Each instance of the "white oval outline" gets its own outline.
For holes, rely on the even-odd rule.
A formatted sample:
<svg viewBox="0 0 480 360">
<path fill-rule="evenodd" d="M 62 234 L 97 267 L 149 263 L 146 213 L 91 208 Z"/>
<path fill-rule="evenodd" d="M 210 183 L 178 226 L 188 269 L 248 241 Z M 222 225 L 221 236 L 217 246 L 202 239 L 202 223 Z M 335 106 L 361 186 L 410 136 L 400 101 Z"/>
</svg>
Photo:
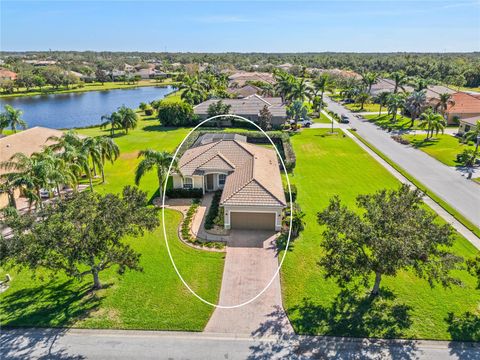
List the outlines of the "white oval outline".
<svg viewBox="0 0 480 360">
<path fill-rule="evenodd" d="M 267 284 L 257 295 L 246 301 L 240 304 L 234 305 L 221 305 L 212 303 L 204 299 L 193 290 L 183 278 L 176 266 L 169 246 L 165 223 L 165 196 L 167 184 L 165 180 L 162 199 L 162 221 L 164 236 L 169 257 L 178 276 L 186 288 L 197 298 L 206 304 L 216 308 L 227 309 L 239 308 L 254 301 L 264 293 L 271 285 L 277 276 L 279 276 L 279 272 L 282 266 L 287 253 L 291 236 L 292 220 L 292 216 L 290 216 L 290 221 L 287 241 L 284 253 L 275 273 Z M 169 166 L 166 179 L 169 177 L 173 163 L 177 157 L 179 151 L 186 140 L 196 129 L 205 123 L 216 118 L 225 116 L 237 118 L 248 122 L 252 124 L 264 134 L 269 140 L 273 146 L 282 164 L 283 169 L 286 175 L 288 189 L 290 200 L 290 213 L 293 214 L 293 206 L 291 188 L 288 174 L 283 160 L 277 148 L 268 134 L 255 123 L 252 121 L 241 116 L 233 114 L 223 115 L 224 114 L 211 117 L 201 122 L 192 129 L 184 138 L 178 147 Z M 223 280 L 223 273 L 222 275 L 222 282 Z"/>
</svg>

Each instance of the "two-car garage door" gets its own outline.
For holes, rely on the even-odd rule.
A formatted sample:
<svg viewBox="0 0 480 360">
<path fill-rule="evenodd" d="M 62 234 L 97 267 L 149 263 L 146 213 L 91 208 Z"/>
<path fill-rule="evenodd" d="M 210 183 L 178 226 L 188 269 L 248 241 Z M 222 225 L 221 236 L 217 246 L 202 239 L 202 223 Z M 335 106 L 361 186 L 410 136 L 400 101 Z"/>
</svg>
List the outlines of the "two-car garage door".
<svg viewBox="0 0 480 360">
<path fill-rule="evenodd" d="M 252 229 L 271 230 L 275 230 L 275 213 L 262 213 L 240 212 L 231 212 L 230 216 L 231 228 L 234 229 Z"/>
</svg>

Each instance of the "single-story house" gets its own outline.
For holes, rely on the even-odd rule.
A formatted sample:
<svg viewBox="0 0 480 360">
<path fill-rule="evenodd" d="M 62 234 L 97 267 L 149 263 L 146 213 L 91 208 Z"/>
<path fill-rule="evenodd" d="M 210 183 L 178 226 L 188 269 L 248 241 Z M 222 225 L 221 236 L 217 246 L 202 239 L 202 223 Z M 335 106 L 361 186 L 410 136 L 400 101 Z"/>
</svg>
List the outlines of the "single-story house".
<svg viewBox="0 0 480 360">
<path fill-rule="evenodd" d="M 475 130 L 478 125 L 477 125 L 480 120 L 480 115 L 469 118 L 461 119 L 459 121 L 459 128 L 457 134 L 461 136 L 470 131 L 471 130 Z"/>
<path fill-rule="evenodd" d="M 150 67 L 151 68 L 146 68 L 140 69 L 133 74 L 139 76 L 143 79 L 152 79 L 156 77 L 166 77 L 166 74 L 163 72 Z"/>
<path fill-rule="evenodd" d="M 272 84 L 276 83 L 274 77 L 272 73 L 264 72 L 255 72 L 239 71 L 234 73 L 229 76 L 229 87 L 242 87 L 249 81 L 260 81 Z"/>
<path fill-rule="evenodd" d="M 446 118 L 448 124 L 454 124 L 461 120 L 470 118 L 480 116 L 480 94 L 473 94 L 462 92 L 457 92 L 451 95 L 451 100 L 445 112 Z"/>
<path fill-rule="evenodd" d="M 63 132 L 59 130 L 42 127 L 33 127 L 17 133 L 6 136 L 0 138 L 0 163 L 9 160 L 16 153 L 22 153 L 29 156 L 35 152 L 40 152 L 44 147 L 52 144 L 52 142 L 46 140 L 52 136 L 62 136 Z M 8 196 L 4 193 L 0 193 L 0 209 L 8 205 Z M 17 188 L 15 191 L 15 198 L 21 197 L 21 191 Z M 3 169 L 0 169 L 0 175 L 6 173 L 7 171 Z"/>
<path fill-rule="evenodd" d="M 9 70 L 4 69 L 0 69 L 0 80 L 12 80 L 12 81 L 16 79 L 17 77 L 17 73 L 14 72 Z"/>
<path fill-rule="evenodd" d="M 189 149 L 180 158 L 178 164 L 178 172 L 172 175 L 174 188 L 183 188 L 187 189 L 198 188 L 204 192 L 222 190 L 220 204 L 224 212 L 224 229 L 259 229 L 280 231 L 282 224 L 282 212 L 286 205 L 286 201 L 280 173 L 280 169 L 275 150 L 247 143 L 246 138 L 237 134 L 226 134 L 205 134 Z"/>
<path fill-rule="evenodd" d="M 286 107 L 281 98 L 277 97 L 265 98 L 256 94 L 255 94 L 242 99 L 210 99 L 195 106 L 194 109 L 194 113 L 200 117 L 200 119 L 204 120 L 208 118 L 208 106 L 221 100 L 225 104 L 230 105 L 230 114 L 242 116 L 254 122 L 258 122 L 259 115 L 260 111 L 266 106 L 272 115 L 272 127 L 278 127 L 283 125 L 287 118 Z M 230 125 L 229 121 L 222 121 L 222 124 L 226 126 Z"/>
<path fill-rule="evenodd" d="M 227 92 L 237 98 L 245 98 L 255 94 L 259 94 L 261 91 L 261 89 L 253 85 L 248 84 L 244 86 L 239 88 L 229 88 L 228 87 Z"/>
</svg>

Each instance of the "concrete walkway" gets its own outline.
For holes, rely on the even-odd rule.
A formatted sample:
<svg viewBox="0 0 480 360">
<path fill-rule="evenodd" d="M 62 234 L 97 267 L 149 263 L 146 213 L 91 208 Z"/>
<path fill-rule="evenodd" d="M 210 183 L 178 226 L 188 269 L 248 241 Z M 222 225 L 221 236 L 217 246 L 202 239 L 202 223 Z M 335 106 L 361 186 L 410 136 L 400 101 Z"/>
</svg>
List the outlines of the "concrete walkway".
<svg viewBox="0 0 480 360">
<path fill-rule="evenodd" d="M 427 360 L 466 359 L 470 360 L 479 359 L 480 347 L 478 343 L 469 343 L 438 341 L 385 340 L 303 336 L 273 336 L 260 338 L 249 336 L 203 333 L 117 330 L 45 329 L 18 329 L 16 330 L 2 330 L 0 337 L 0 358 L 13 360 L 42 359 L 74 360 L 87 359 L 185 359 L 196 360 L 213 359 L 229 360 L 246 359 L 250 360 L 263 359 L 325 359 L 408 360 L 412 359 Z"/>
<path fill-rule="evenodd" d="M 350 126 L 356 128 L 359 135 L 374 146 L 380 151 L 426 186 L 433 192 L 453 207 L 478 227 L 480 227 L 480 187 L 476 184 L 467 180 L 454 170 L 426 154 L 413 148 L 402 145 L 392 140 L 389 133 L 366 121 L 359 120 L 355 115 L 347 109 L 333 101 L 327 96 L 324 97 L 329 109 L 339 114 L 346 114 L 350 119 Z"/>
<path fill-rule="evenodd" d="M 269 231 L 237 230 L 231 230 L 228 243 L 219 302 L 223 306 L 232 306 L 239 305 L 257 296 L 271 280 L 278 267 L 278 261 L 275 241 L 277 235 Z M 211 333 L 245 334 L 255 336 L 267 336 L 280 329 L 285 334 L 293 334 L 293 330 L 283 309 L 279 276 L 277 275 L 269 288 L 252 302 L 240 307 L 230 308 L 216 308 L 204 331 Z"/>
<path fill-rule="evenodd" d="M 467 228 L 437 203 L 428 196 L 424 196 L 423 201 L 442 218 L 447 222 L 452 225 L 452 227 L 474 245 L 478 249 L 480 249 L 480 239 L 471 231 Z M 341 130 L 376 160 L 401 182 L 413 186 L 415 186 L 399 172 L 367 146 L 352 134 L 347 128 L 342 128 Z M 330 118 L 330 115 L 326 114 L 326 116 Z"/>
</svg>

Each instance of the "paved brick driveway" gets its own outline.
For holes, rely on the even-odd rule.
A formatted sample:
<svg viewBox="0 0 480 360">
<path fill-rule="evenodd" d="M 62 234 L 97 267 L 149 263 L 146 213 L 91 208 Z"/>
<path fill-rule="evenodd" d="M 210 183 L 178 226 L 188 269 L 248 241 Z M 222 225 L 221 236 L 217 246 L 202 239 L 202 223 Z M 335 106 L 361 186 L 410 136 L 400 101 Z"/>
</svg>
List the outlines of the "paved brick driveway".
<svg viewBox="0 0 480 360">
<path fill-rule="evenodd" d="M 228 244 L 219 303 L 221 305 L 236 305 L 247 301 L 258 294 L 272 278 L 278 266 L 278 260 L 275 247 L 275 234 L 267 231 L 232 230 Z M 274 328 L 277 333 L 280 328 L 282 333 L 294 333 L 283 310 L 279 277 L 277 275 L 270 287 L 259 297 L 254 301 L 239 308 L 227 309 L 216 308 L 205 329 L 206 332 L 241 334 L 266 335 Z"/>
</svg>

